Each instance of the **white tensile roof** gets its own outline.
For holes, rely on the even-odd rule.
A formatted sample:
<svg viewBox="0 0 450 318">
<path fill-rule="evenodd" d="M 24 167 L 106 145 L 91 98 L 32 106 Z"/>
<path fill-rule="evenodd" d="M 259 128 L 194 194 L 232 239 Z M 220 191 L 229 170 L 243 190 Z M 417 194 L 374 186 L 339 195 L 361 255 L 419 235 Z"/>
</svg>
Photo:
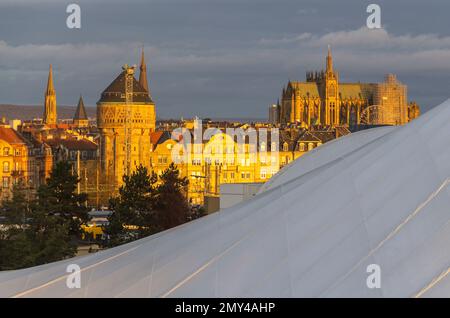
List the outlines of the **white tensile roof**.
<svg viewBox="0 0 450 318">
<path fill-rule="evenodd" d="M 450 202 L 449 192 L 450 162 L 450 99 L 405 126 L 373 129 L 349 135 L 324 145 L 300 158 L 284 169 L 269 182 L 254 199 L 162 233 L 128 244 L 87 256 L 27 269 L 0 273 L 0 296 L 33 297 L 229 297 L 255 296 L 288 297 L 405 297 L 450 296 Z M 73 263 L 81 266 L 81 289 L 71 289 L 66 286 L 66 266 Z M 378 264 L 380 269 L 380 288 L 368 288 L 367 281 L 368 276 L 367 267 L 371 264 Z"/>
</svg>

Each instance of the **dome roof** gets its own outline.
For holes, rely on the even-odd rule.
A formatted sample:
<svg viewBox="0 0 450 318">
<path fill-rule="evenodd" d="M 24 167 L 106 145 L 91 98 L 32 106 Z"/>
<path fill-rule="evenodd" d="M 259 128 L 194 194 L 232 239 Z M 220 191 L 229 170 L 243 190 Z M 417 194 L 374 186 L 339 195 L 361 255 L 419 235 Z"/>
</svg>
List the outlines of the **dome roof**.
<svg viewBox="0 0 450 318">
<path fill-rule="evenodd" d="M 370 130 L 339 139 L 314 151 L 290 165 L 271 181 L 263 191 L 250 200 L 164 232 L 127 244 L 90 255 L 27 269 L 0 273 L 0 296 L 35 297 L 267 297 L 450 297 L 450 251 L 448 247 L 450 243 L 450 148 L 448 144 L 450 136 L 450 99 L 405 126 Z M 81 269 L 81 289 L 66 288 L 68 264 L 78 264 Z M 380 267 L 381 288 L 369 288 L 367 282 L 369 277 L 368 268 L 374 264 Z"/>
<path fill-rule="evenodd" d="M 125 103 L 125 71 L 122 71 L 116 78 L 102 93 L 100 100 L 96 103 Z M 145 88 L 133 77 L 133 102 L 141 104 L 153 104 L 152 100 Z"/>
</svg>

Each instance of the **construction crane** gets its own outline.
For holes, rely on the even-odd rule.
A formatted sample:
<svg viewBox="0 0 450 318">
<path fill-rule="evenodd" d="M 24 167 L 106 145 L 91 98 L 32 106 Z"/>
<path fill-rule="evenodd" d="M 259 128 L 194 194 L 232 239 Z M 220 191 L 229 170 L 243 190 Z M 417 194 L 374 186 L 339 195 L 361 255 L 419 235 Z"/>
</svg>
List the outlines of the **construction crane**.
<svg viewBox="0 0 450 318">
<path fill-rule="evenodd" d="M 137 65 L 129 66 L 126 64 L 122 67 L 125 73 L 125 101 L 126 105 L 125 126 L 125 174 L 130 176 L 131 172 L 131 160 L 132 134 L 131 129 L 132 113 L 133 93 L 134 75 L 134 71 Z"/>
</svg>

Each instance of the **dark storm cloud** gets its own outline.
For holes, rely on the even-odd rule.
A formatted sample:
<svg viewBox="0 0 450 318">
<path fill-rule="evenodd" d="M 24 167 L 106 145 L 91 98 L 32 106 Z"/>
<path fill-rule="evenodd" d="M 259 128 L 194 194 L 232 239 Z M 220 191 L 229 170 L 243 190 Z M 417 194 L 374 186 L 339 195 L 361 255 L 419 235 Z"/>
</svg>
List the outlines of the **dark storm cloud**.
<svg viewBox="0 0 450 318">
<path fill-rule="evenodd" d="M 303 80 L 305 70 L 322 68 L 327 44 L 332 45 L 336 68 L 340 71 L 341 81 L 381 81 L 385 73 L 392 72 L 409 87 L 409 96 L 427 108 L 447 99 L 450 80 L 450 37 L 447 19 L 450 8 L 448 1 L 364 1 L 211 0 L 94 0 L 76 1 L 82 8 L 82 30 L 70 30 L 65 27 L 66 7 L 72 1 L 42 0 L 0 0 L 0 103 L 38 104 L 42 103 L 46 80 L 48 64 L 54 64 L 58 104 L 75 104 L 80 93 L 84 95 L 87 104 L 94 105 L 103 89 L 113 80 L 124 63 L 137 63 L 140 47 L 145 44 L 152 93 L 157 103 L 158 117 L 200 116 L 219 117 L 265 117 L 268 104 L 275 102 L 287 80 Z M 379 3 L 382 8 L 382 21 L 384 29 L 375 31 L 365 29 L 366 7 L 371 2 Z"/>
</svg>

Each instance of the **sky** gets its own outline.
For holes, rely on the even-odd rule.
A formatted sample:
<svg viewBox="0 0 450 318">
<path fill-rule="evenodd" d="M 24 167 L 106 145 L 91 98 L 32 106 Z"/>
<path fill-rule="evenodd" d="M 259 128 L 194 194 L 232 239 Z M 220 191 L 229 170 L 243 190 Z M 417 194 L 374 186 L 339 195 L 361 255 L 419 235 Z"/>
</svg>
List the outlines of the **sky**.
<svg viewBox="0 0 450 318">
<path fill-rule="evenodd" d="M 335 66 L 342 82 L 382 82 L 386 73 L 394 73 L 408 88 L 408 100 L 416 100 L 425 112 L 450 96 L 450 1 L 392 0 L 387 1 L 371 0 L 166 0 L 0 0 L 0 104 L 43 105 L 49 63 L 53 64 L 57 102 L 61 105 L 75 105 L 81 93 L 87 106 L 95 106 L 101 93 L 120 72 L 123 64 L 138 64 L 141 47 L 145 46 L 150 88 L 159 118 L 199 117 L 226 118 L 267 118 L 269 105 L 274 103 L 289 80 L 304 80 L 306 71 L 324 68 L 327 45 L 331 45 Z M 371 3 L 380 4 L 382 29 L 375 30 L 366 28 L 367 6 Z M 81 29 L 68 29 L 66 7 L 75 2 L 81 7 Z"/>
</svg>

